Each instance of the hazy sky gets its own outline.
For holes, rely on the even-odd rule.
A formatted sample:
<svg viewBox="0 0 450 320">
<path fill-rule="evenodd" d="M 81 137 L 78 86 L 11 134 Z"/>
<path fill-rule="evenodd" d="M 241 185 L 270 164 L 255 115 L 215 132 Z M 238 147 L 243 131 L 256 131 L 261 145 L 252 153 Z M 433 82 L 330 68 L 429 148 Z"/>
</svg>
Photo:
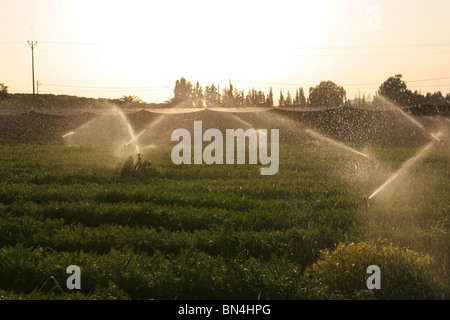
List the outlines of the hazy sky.
<svg viewBox="0 0 450 320">
<path fill-rule="evenodd" d="M 231 79 L 235 87 L 247 91 L 251 87 L 266 91 L 272 86 L 277 100 L 279 90 L 295 92 L 295 88 L 303 86 L 306 92 L 321 81 L 330 80 L 344 86 L 350 99 L 360 92 L 373 95 L 381 83 L 391 76 L 400 73 L 410 89 L 425 92 L 441 91 L 445 94 L 450 92 L 450 0 L 408 0 L 252 1 L 240 0 L 210 1 L 102 1 L 0 0 L 0 83 L 5 83 L 11 92 L 32 92 L 31 67 L 31 50 L 26 40 L 38 41 L 35 51 L 35 79 L 40 83 L 39 92 L 97 97 L 115 98 L 125 95 L 135 95 L 147 102 L 162 102 L 173 96 L 173 87 L 176 80 L 183 76 L 194 83 L 198 81 L 203 87 L 214 82 L 222 88 Z"/>
</svg>

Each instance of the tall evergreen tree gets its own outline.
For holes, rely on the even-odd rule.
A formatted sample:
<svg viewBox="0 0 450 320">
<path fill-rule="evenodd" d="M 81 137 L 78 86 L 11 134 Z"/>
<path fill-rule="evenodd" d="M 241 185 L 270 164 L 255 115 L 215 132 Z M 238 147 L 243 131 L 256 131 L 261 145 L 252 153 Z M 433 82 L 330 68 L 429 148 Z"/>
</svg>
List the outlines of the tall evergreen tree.
<svg viewBox="0 0 450 320">
<path fill-rule="evenodd" d="M 270 87 L 269 93 L 266 100 L 266 106 L 271 107 L 273 107 L 274 103 L 273 92 L 272 87 Z"/>
<path fill-rule="evenodd" d="M 212 107 L 217 106 L 220 102 L 220 97 L 217 89 L 213 83 L 211 86 L 206 86 L 205 91 L 204 97 L 205 101 L 206 107 Z"/>
<path fill-rule="evenodd" d="M 246 104 L 250 106 L 253 105 L 252 95 L 252 91 L 253 90 L 249 89 L 245 99 Z"/>
<path fill-rule="evenodd" d="M 223 91 L 222 102 L 224 106 L 229 107 L 235 107 L 234 94 L 233 86 L 230 81 L 229 88 L 224 88 Z"/>
<path fill-rule="evenodd" d="M 280 97 L 278 101 L 278 106 L 280 107 L 284 107 L 285 105 L 285 100 L 284 96 L 282 92 L 282 89 L 280 89 Z"/>
<path fill-rule="evenodd" d="M 299 107 L 300 105 L 299 89 L 297 89 L 296 92 L 295 96 L 293 100 L 293 107 Z"/>
<path fill-rule="evenodd" d="M 194 107 L 203 107 L 203 101 L 204 97 L 202 88 L 199 84 L 199 82 L 197 82 L 196 85 L 193 90 L 192 96 Z"/>
<path fill-rule="evenodd" d="M 244 106 L 245 102 L 245 95 L 244 90 L 240 91 L 235 88 L 234 89 L 234 96 L 233 103 L 234 101 L 234 106 L 239 107 Z"/>
<path fill-rule="evenodd" d="M 293 104 L 291 95 L 289 90 L 288 89 L 285 102 L 285 106 L 288 107 L 292 107 Z"/>
<path fill-rule="evenodd" d="M 302 107 L 303 108 L 307 106 L 307 102 L 304 92 L 303 88 L 302 86 L 299 90 L 299 107 Z"/>
<path fill-rule="evenodd" d="M 257 105 L 260 106 L 264 106 L 266 101 L 265 97 L 265 93 L 261 90 L 260 89 L 257 93 Z"/>
</svg>

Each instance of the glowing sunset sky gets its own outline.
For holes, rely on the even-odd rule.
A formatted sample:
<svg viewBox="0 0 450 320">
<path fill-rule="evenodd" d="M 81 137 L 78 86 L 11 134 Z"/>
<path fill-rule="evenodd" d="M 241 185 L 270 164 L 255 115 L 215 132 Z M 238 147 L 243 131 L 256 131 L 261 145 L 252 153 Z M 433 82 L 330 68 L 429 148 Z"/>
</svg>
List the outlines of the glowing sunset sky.
<svg viewBox="0 0 450 320">
<path fill-rule="evenodd" d="M 194 83 L 198 81 L 204 87 L 214 82 L 222 87 L 231 79 L 235 87 L 247 91 L 251 87 L 267 91 L 272 85 L 277 101 L 279 89 L 293 93 L 297 87 L 303 86 L 306 91 L 323 80 L 330 80 L 345 87 L 349 99 L 353 99 L 358 92 L 373 95 L 381 83 L 390 76 L 401 73 L 409 89 L 425 92 L 443 91 L 444 95 L 450 91 L 450 1 L 442 0 L 420 1 L 393 0 L 267 1 L 97 1 L 60 1 L 0 0 L 0 81 L 9 87 L 9 92 L 32 93 L 31 66 L 31 50 L 26 40 L 38 41 L 35 51 L 35 71 L 40 93 L 66 94 L 93 97 L 117 98 L 123 95 L 135 95 L 147 102 L 162 102 L 173 96 L 173 85 L 182 75 Z"/>
</svg>

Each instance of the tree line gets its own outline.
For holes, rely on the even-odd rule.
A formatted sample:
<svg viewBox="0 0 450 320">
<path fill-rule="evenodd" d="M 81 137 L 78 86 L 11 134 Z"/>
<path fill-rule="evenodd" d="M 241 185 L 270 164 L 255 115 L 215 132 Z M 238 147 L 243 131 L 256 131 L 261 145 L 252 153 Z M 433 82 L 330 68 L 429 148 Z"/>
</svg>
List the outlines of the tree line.
<svg viewBox="0 0 450 320">
<path fill-rule="evenodd" d="M 174 97 L 167 102 L 173 106 L 196 107 L 215 107 L 219 106 L 232 107 L 273 107 L 275 100 L 272 87 L 270 87 L 268 95 L 263 91 L 252 88 L 247 91 L 236 89 L 230 81 L 229 85 L 223 88 L 221 92 L 219 86 L 216 87 L 214 83 L 210 86 L 206 86 L 204 90 L 198 82 L 194 85 L 183 77 L 175 82 Z M 326 106 L 333 105 L 337 106 L 343 103 L 345 99 L 345 90 L 341 87 L 330 81 L 323 81 L 316 87 L 310 88 L 309 97 L 306 99 L 303 87 L 299 87 L 296 91 L 294 97 L 288 89 L 285 96 L 282 89 L 278 100 L 278 106 L 283 107 L 291 107 Z"/>
<path fill-rule="evenodd" d="M 407 88 L 406 82 L 402 80 L 402 74 L 390 77 L 381 84 L 372 101 L 366 101 L 365 97 L 351 101 L 347 99 L 346 92 L 343 87 L 331 81 L 323 81 L 315 87 L 310 87 L 308 97 L 306 97 L 303 87 L 297 88 L 294 95 L 288 90 L 284 92 L 281 88 L 277 102 L 271 86 L 267 94 L 263 91 L 252 88 L 247 91 L 236 89 L 231 82 L 221 90 L 219 86 L 213 84 L 204 88 L 197 81 L 196 85 L 182 77 L 175 82 L 173 97 L 164 103 L 145 103 L 139 98 L 133 95 L 125 95 L 117 99 L 97 99 L 76 97 L 63 95 L 57 96 L 49 94 L 39 96 L 35 99 L 29 94 L 9 94 L 7 86 L 0 82 L 0 101 L 3 105 L 38 104 L 44 106 L 52 106 L 57 102 L 58 106 L 65 105 L 76 106 L 79 102 L 83 105 L 93 105 L 101 107 L 105 100 L 126 107 L 162 107 L 166 106 L 181 107 L 274 107 L 276 102 L 279 107 L 291 107 L 295 108 L 316 107 L 363 106 L 371 103 L 375 106 L 385 104 L 383 97 L 401 106 L 408 107 L 439 106 L 448 109 L 450 105 L 450 93 L 445 96 L 439 91 L 423 95 L 417 90 L 413 92 Z"/>
<path fill-rule="evenodd" d="M 402 78 L 402 74 L 398 74 L 390 77 L 379 87 L 378 95 L 374 97 L 374 104 L 381 103 L 379 97 L 380 96 L 385 98 L 401 106 L 416 107 L 427 105 L 442 106 L 446 105 L 450 106 L 450 92 L 445 96 L 439 91 L 432 93 L 428 92 L 425 96 L 416 90 L 414 92 L 408 89 L 406 82 Z"/>
<path fill-rule="evenodd" d="M 347 99 L 345 89 L 332 81 L 322 81 L 319 85 L 309 88 L 309 94 L 306 98 L 303 87 L 297 88 L 293 96 L 289 90 L 284 92 L 282 88 L 277 101 L 279 107 L 325 107 L 352 106 L 352 105 L 363 106 L 371 103 L 376 106 L 385 103 L 380 97 L 384 97 L 400 106 L 414 107 L 418 107 L 426 105 L 445 106 L 450 106 L 450 93 L 444 96 L 441 91 L 424 95 L 417 91 L 412 92 L 411 90 L 407 89 L 406 82 L 402 80 L 402 75 L 396 75 L 390 77 L 381 84 L 372 101 L 366 100 L 364 95 L 362 99 L 356 99 L 352 102 Z M 203 89 L 198 82 L 194 85 L 183 77 L 176 81 L 174 89 L 174 97 L 167 102 L 173 106 L 198 107 L 213 107 L 217 106 L 230 107 L 273 107 L 275 100 L 272 88 L 271 86 L 268 95 L 261 90 L 249 89 L 247 93 L 234 87 L 231 82 L 221 90 L 213 84 Z"/>
</svg>

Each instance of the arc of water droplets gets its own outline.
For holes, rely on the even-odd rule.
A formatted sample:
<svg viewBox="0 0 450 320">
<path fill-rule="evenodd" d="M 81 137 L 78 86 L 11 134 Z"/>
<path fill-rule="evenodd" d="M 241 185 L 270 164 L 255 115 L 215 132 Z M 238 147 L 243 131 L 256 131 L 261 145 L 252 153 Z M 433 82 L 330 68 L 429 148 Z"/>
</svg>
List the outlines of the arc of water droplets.
<svg viewBox="0 0 450 320">
<path fill-rule="evenodd" d="M 305 129 L 305 133 L 306 132 L 312 136 L 319 139 L 327 142 L 340 147 L 347 150 L 367 158 L 369 158 L 369 156 L 354 149 L 342 143 L 327 137 L 326 137 L 311 129 Z"/>
<path fill-rule="evenodd" d="M 443 142 L 436 135 L 427 131 L 424 126 L 410 115 L 403 110 L 398 106 L 392 102 L 385 98 L 381 97 L 380 98 L 392 108 L 398 112 L 410 122 L 422 130 L 423 133 L 427 135 L 440 142 Z"/>
<path fill-rule="evenodd" d="M 75 132 L 73 131 L 71 131 L 67 133 L 62 136 L 62 138 L 66 138 L 67 137 L 75 134 Z"/>
<path fill-rule="evenodd" d="M 127 146 L 138 139 L 141 136 L 146 132 L 146 129 L 145 129 L 142 131 L 132 139 L 124 145 Z"/>
<path fill-rule="evenodd" d="M 73 131 L 71 131 L 63 135 L 62 138 L 65 138 L 72 135 L 76 134 L 77 131 L 85 128 L 92 124 L 94 122 L 98 120 L 98 118 L 95 118 L 90 120 Z"/>
<path fill-rule="evenodd" d="M 154 120 L 142 131 L 128 142 L 125 145 L 127 146 L 138 139 L 139 138 L 146 132 L 149 130 L 151 130 L 165 118 L 165 114 L 162 114 Z"/>
<path fill-rule="evenodd" d="M 252 125 L 248 122 L 239 117 L 239 116 L 232 114 L 232 117 L 242 123 L 246 126 L 250 127 L 250 128 L 254 129 Z M 267 136 L 267 134 L 263 131 L 259 131 L 261 130 L 257 129 L 258 133 L 263 134 L 261 135 Z"/>
<path fill-rule="evenodd" d="M 435 141 L 432 141 L 429 143 L 418 152 L 412 157 L 402 164 L 400 168 L 377 189 L 368 197 L 368 201 L 381 191 L 388 185 L 391 183 L 400 176 L 404 174 L 413 166 L 422 159 L 431 151 L 433 146 L 435 143 Z"/>
<path fill-rule="evenodd" d="M 131 138 L 131 140 L 135 140 L 135 136 L 134 131 L 128 119 L 121 109 L 114 105 L 114 109 L 118 112 L 120 116 L 126 125 L 130 136 Z M 135 145 L 137 154 L 140 154 L 139 146 L 136 142 Z"/>
<path fill-rule="evenodd" d="M 420 160 L 426 156 L 431 150 L 435 142 L 437 141 L 442 143 L 442 140 L 439 138 L 440 132 L 438 134 L 434 134 L 427 131 L 424 126 L 411 116 L 388 100 L 384 99 L 388 104 L 388 105 L 392 107 L 408 120 L 422 130 L 422 132 L 436 140 L 429 143 L 412 157 L 402 164 L 402 166 L 370 196 L 368 199 L 371 199 L 393 181 L 405 173 L 414 165 Z"/>
<path fill-rule="evenodd" d="M 350 147 L 342 143 L 330 138 L 326 137 L 311 129 L 304 129 L 306 130 L 304 131 L 318 139 L 329 143 L 357 154 L 362 156 L 366 158 L 369 158 L 369 156 Z M 242 123 L 247 126 L 252 127 L 251 124 L 237 116 L 233 114 L 232 117 L 236 119 Z M 279 116 L 278 116 L 282 121 L 283 121 L 287 120 Z M 294 127 L 295 131 L 299 132 L 301 131 Z M 260 133 L 264 134 L 264 131 Z"/>
</svg>

